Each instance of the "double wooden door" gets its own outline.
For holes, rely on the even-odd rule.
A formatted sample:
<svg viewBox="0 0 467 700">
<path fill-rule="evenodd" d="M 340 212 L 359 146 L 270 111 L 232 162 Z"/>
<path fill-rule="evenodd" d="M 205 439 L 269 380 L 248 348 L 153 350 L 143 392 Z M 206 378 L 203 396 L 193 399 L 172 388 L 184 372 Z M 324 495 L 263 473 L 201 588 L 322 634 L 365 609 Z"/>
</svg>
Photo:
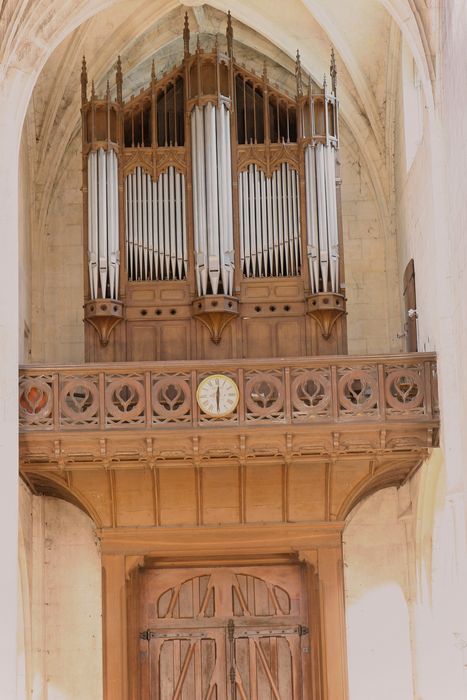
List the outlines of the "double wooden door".
<svg viewBox="0 0 467 700">
<path fill-rule="evenodd" d="M 140 619 L 147 621 L 147 627 L 141 631 L 140 653 L 141 665 L 141 700 L 304 700 L 308 698 L 309 637 L 305 597 L 302 593 L 302 576 L 299 566 L 257 567 L 218 567 L 207 570 L 147 570 L 143 578 Z"/>
</svg>

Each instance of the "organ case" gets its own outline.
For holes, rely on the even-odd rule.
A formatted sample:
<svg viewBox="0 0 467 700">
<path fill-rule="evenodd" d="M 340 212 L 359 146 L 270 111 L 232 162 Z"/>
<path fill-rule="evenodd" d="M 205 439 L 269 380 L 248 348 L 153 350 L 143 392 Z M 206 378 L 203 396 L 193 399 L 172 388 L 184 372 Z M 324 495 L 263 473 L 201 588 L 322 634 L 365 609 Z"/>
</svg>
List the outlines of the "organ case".
<svg viewBox="0 0 467 700">
<path fill-rule="evenodd" d="M 89 98 L 86 62 L 82 69 L 83 192 L 86 278 L 85 286 L 86 356 L 87 361 L 204 359 L 332 354 L 347 352 L 338 161 L 338 108 L 334 54 L 331 61 L 331 90 L 325 80 L 321 89 L 305 76 L 297 53 L 295 77 L 296 92 L 293 96 L 271 84 L 265 67 L 259 76 L 235 61 L 231 13 L 222 47 L 217 36 L 212 50 L 203 50 L 198 38 L 193 52 L 187 14 L 183 34 L 183 57 L 179 66 L 158 78 L 153 61 L 150 84 L 137 95 L 124 100 L 121 60 L 117 61 L 115 97 L 108 86 L 104 98 L 96 97 L 93 83 Z"/>
</svg>

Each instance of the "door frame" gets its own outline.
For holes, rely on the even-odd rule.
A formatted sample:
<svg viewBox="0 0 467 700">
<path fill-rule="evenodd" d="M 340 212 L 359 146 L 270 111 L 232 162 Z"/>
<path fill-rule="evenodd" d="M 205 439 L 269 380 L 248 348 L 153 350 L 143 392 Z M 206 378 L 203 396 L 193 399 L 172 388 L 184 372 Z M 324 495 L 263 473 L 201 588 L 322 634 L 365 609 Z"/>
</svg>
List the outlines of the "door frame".
<svg viewBox="0 0 467 700">
<path fill-rule="evenodd" d="M 309 627 L 316 642 L 311 647 L 309 668 L 303 670 L 309 674 L 311 691 L 310 700 L 347 700 L 348 696 L 342 548 L 343 521 L 311 525 L 245 525 L 222 527 L 164 528 L 110 528 L 99 531 L 102 555 L 104 700 L 139 700 L 139 581 L 138 570 L 145 567 L 158 568 L 174 567 L 182 568 L 224 565 L 243 566 L 280 563 L 302 563 L 308 605 Z"/>
</svg>

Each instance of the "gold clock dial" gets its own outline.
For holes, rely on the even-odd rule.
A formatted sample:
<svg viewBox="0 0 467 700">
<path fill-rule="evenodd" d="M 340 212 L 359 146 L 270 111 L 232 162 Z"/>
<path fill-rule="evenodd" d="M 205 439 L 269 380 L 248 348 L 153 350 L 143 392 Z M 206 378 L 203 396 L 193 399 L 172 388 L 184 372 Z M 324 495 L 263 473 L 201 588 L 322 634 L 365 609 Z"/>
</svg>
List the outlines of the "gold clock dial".
<svg viewBox="0 0 467 700">
<path fill-rule="evenodd" d="M 220 374 L 216 374 L 208 377 L 201 381 L 197 389 L 196 396 L 198 404 L 204 413 L 213 417 L 223 417 L 228 415 L 234 411 L 239 401 L 239 393 L 238 388 L 234 380 L 225 375 Z"/>
</svg>

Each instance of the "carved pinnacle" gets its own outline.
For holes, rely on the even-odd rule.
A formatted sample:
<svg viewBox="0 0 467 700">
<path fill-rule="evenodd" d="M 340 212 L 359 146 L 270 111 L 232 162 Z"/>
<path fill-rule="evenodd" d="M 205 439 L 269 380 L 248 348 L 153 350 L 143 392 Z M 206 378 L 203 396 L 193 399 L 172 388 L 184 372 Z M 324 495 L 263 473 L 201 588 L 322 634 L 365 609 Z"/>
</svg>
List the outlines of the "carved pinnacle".
<svg viewBox="0 0 467 700">
<path fill-rule="evenodd" d="M 184 54 L 187 58 L 190 54 L 190 31 L 189 27 L 188 12 L 185 13 L 184 24 L 183 36 L 184 48 Z"/>
<path fill-rule="evenodd" d="M 336 66 L 335 53 L 333 48 L 331 48 L 331 57 L 330 72 L 332 84 L 332 91 L 334 95 L 335 96 L 336 96 L 337 88 L 337 70 Z"/>
<path fill-rule="evenodd" d="M 231 13 L 229 9 L 227 16 L 227 27 L 226 31 L 227 45 L 227 52 L 230 58 L 234 57 L 233 56 L 233 31 Z"/>
<path fill-rule="evenodd" d="M 82 63 L 81 80 L 81 88 L 82 102 L 83 104 L 87 102 L 87 85 L 88 81 L 87 76 L 87 68 L 85 56 L 83 55 Z"/>
<path fill-rule="evenodd" d="M 117 97 L 117 100 L 120 104 L 122 101 L 123 76 L 122 71 L 121 58 L 119 54 L 117 61 L 116 74 Z"/>
<path fill-rule="evenodd" d="M 303 87 L 302 70 L 301 65 L 300 54 L 297 49 L 296 58 L 296 64 L 295 71 L 296 81 L 297 97 L 301 97 L 303 94 Z"/>
</svg>

